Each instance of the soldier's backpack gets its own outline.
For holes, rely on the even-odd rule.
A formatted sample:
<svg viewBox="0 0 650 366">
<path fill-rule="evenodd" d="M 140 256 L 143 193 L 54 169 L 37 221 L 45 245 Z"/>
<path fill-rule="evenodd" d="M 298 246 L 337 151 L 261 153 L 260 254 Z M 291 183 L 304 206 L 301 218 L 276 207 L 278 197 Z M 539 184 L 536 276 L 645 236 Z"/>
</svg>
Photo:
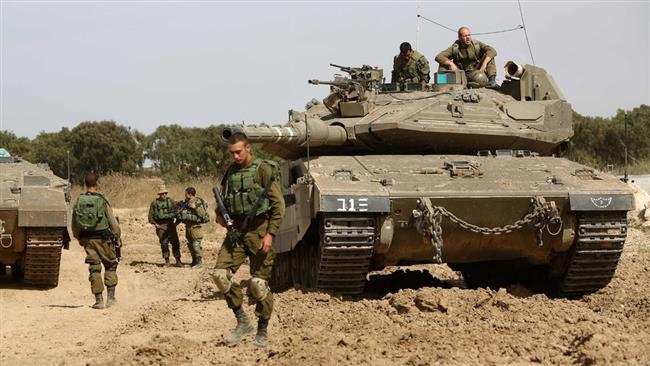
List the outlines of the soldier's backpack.
<svg viewBox="0 0 650 366">
<path fill-rule="evenodd" d="M 100 195 L 89 193 L 85 193 L 79 195 L 74 212 L 76 222 L 83 231 L 98 231 L 105 230 L 109 228 L 108 220 L 105 216 L 106 206 L 106 200 Z"/>
</svg>

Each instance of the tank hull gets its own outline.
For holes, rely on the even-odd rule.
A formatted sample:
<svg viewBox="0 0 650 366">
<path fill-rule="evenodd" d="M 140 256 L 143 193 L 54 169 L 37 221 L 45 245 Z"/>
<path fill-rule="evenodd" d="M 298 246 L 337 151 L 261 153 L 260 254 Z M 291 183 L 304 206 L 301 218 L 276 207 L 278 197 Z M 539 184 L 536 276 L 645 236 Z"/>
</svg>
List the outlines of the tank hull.
<svg viewBox="0 0 650 366">
<path fill-rule="evenodd" d="M 62 249 L 69 247 L 70 238 L 67 227 L 69 211 L 69 189 L 66 181 L 57 177 L 46 167 L 19 160 L 1 162 L 3 180 L 1 184 L 0 220 L 1 226 L 0 265 L 4 269 L 10 265 L 15 279 L 29 285 L 51 287 L 58 285 L 60 261 Z"/>
<path fill-rule="evenodd" d="M 277 252 L 304 258 L 307 251 L 296 247 L 313 245 L 322 256 L 312 260 L 311 266 L 322 268 L 328 243 L 335 241 L 339 251 L 363 252 L 359 258 L 341 262 L 321 274 L 317 269 L 308 283 L 312 286 L 328 288 L 347 293 L 360 293 L 367 270 L 393 265 L 440 262 L 455 265 L 502 261 L 519 261 L 548 267 L 549 278 L 560 279 L 567 275 L 573 253 L 580 242 L 580 231 L 585 232 L 584 226 L 604 218 L 606 227 L 594 235 L 615 246 L 625 239 L 625 218 L 633 203 L 632 192 L 615 177 L 565 159 L 550 157 L 509 157 L 454 155 L 366 155 L 362 156 L 320 156 L 309 161 L 309 175 L 312 181 L 292 180 L 307 173 L 306 159 L 286 163 L 284 170 L 290 192 L 303 190 L 294 197 L 295 203 L 287 206 L 287 215 L 275 247 Z M 433 207 L 445 209 L 439 218 L 440 242 L 433 241 L 418 221 L 425 200 Z M 321 276 L 335 276 L 340 267 L 340 280 L 344 282 L 346 269 L 359 274 L 352 289 L 318 282 Z M 527 221 L 526 216 L 537 211 L 546 213 Z M 595 289 L 587 286 L 575 292 L 581 294 Z M 436 245 L 440 247 L 441 258 L 436 258 Z M 304 207 L 309 207 L 309 217 L 305 217 Z M 538 208 L 542 201 L 546 211 Z M 607 234 L 615 235 L 609 241 Z"/>
</svg>

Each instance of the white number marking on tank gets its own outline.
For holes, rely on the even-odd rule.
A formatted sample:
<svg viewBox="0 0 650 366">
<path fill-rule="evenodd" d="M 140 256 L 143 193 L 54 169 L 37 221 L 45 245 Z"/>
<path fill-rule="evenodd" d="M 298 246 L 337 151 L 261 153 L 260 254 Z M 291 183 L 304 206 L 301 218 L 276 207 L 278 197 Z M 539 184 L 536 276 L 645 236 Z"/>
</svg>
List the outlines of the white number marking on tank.
<svg viewBox="0 0 650 366">
<path fill-rule="evenodd" d="M 340 207 L 337 208 L 337 211 L 342 212 L 353 212 L 357 211 L 362 212 L 368 211 L 368 198 L 360 198 L 356 199 L 356 204 L 355 202 L 355 198 L 351 198 L 347 200 L 344 198 L 338 198 L 336 201 L 340 203 Z M 354 207 L 358 205 L 358 209 Z"/>
</svg>

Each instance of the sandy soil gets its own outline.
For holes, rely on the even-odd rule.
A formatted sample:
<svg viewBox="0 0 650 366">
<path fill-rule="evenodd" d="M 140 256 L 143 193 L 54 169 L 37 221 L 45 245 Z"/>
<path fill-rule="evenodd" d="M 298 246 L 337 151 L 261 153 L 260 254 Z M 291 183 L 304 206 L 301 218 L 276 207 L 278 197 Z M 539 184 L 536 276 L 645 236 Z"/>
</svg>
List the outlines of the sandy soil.
<svg viewBox="0 0 650 366">
<path fill-rule="evenodd" d="M 353 298 L 296 289 L 276 294 L 276 310 L 270 324 L 271 345 L 265 350 L 254 349 L 248 344 L 252 337 L 236 347 L 224 347 L 223 340 L 235 324 L 234 318 L 209 276 L 223 231 L 211 234 L 203 244 L 207 263 L 203 269 L 163 268 L 158 244 L 153 231 L 146 223 L 145 209 L 123 209 L 121 213 L 126 248 L 118 272 L 120 283 L 117 288 L 118 305 L 106 310 L 93 310 L 83 250 L 75 243 L 63 255 L 60 286 L 47 290 L 20 289 L 6 276 L 0 279 L 0 365 L 80 365 L 279 364 L 334 365 L 532 364 L 650 364 L 650 233 L 632 228 L 614 280 L 607 288 L 578 300 L 551 299 L 517 284 L 498 289 L 466 289 L 460 276 L 445 266 L 424 266 L 388 269 L 371 275 L 368 290 L 363 296 Z M 235 280 L 247 280 L 247 268 L 242 268 Z M 253 306 L 247 306 L 248 313 L 252 316 Z M 184 247 L 184 261 L 190 260 Z"/>
</svg>

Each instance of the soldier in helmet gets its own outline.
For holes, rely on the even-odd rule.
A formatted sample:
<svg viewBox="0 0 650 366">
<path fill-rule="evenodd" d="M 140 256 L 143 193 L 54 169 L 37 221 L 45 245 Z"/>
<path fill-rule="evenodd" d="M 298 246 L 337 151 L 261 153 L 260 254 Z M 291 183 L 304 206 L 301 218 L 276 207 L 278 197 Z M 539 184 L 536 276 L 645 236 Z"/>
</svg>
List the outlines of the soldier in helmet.
<svg viewBox="0 0 650 366">
<path fill-rule="evenodd" d="M 412 49 L 411 45 L 407 42 L 403 42 L 400 46 L 400 53 L 394 57 L 394 61 L 391 80 L 391 83 L 421 83 L 424 89 L 425 84 L 429 82 L 430 78 L 430 68 L 429 63 L 425 56 L 417 51 Z"/>
<path fill-rule="evenodd" d="M 234 274 L 248 257 L 250 264 L 250 272 L 252 277 L 249 283 L 250 292 L 256 303 L 255 313 L 258 318 L 257 334 L 251 345 L 262 348 L 267 346 L 267 330 L 273 307 L 273 296 L 267 283 L 270 279 L 275 255 L 272 246 L 273 240 L 279 229 L 285 210 L 284 198 L 277 178 L 279 174 L 276 162 L 253 158 L 248 138 L 242 132 L 236 132 L 228 140 L 229 152 L 235 162 L 228 169 L 222 183 L 222 190 L 226 208 L 235 222 L 235 226 L 241 231 L 242 242 L 236 242 L 229 236 L 225 239 L 219 252 L 214 274 L 215 282 L 224 295 L 228 305 L 233 311 L 237 320 L 236 327 L 226 340 L 227 345 L 234 345 L 254 330 L 242 306 L 243 298 L 241 286 L 231 280 Z M 225 227 L 222 216 L 217 212 L 217 222 Z"/>
<path fill-rule="evenodd" d="M 120 228 L 109 203 L 105 196 L 98 192 L 99 178 L 96 173 L 88 173 L 85 177 L 87 192 L 80 194 L 74 207 L 71 227 L 74 236 L 84 248 L 86 255 L 85 261 L 89 266 L 91 290 L 95 297 L 95 303 L 91 306 L 96 309 L 101 309 L 112 306 L 116 302 L 115 289 L 118 282 L 117 271 L 118 261 L 114 244 L 118 242 L 121 234 Z M 103 295 L 104 283 L 107 288 L 107 303 L 103 303 Z M 102 264 L 104 268 L 104 282 L 102 282 Z"/>
<path fill-rule="evenodd" d="M 176 216 L 175 203 L 168 195 L 168 191 L 163 183 L 159 188 L 158 193 L 158 197 L 152 201 L 149 209 L 148 218 L 149 223 L 155 227 L 161 248 L 162 255 L 165 262 L 165 267 L 170 267 L 170 257 L 169 244 L 171 243 L 173 255 L 175 259 L 175 265 L 179 267 L 182 266 L 179 240 L 176 228 L 175 217 Z"/>
<path fill-rule="evenodd" d="M 202 224 L 209 222 L 209 215 L 207 211 L 207 203 L 201 198 L 196 196 L 196 189 L 193 187 L 187 187 L 185 191 L 185 199 L 181 204 L 181 209 L 177 216 L 181 222 L 185 224 L 186 234 L 186 238 L 188 242 L 188 248 L 192 257 L 191 268 L 202 268 L 202 251 L 201 242 L 203 235 Z"/>
<path fill-rule="evenodd" d="M 485 43 L 472 39 L 471 31 L 466 25 L 458 29 L 458 40 L 454 42 L 451 46 L 438 54 L 435 59 L 439 64 L 439 70 L 455 70 L 459 69 L 464 70 L 467 76 L 468 82 L 480 87 L 495 88 L 499 87 L 496 81 L 496 68 L 494 59 L 497 54 L 495 49 Z"/>
</svg>

